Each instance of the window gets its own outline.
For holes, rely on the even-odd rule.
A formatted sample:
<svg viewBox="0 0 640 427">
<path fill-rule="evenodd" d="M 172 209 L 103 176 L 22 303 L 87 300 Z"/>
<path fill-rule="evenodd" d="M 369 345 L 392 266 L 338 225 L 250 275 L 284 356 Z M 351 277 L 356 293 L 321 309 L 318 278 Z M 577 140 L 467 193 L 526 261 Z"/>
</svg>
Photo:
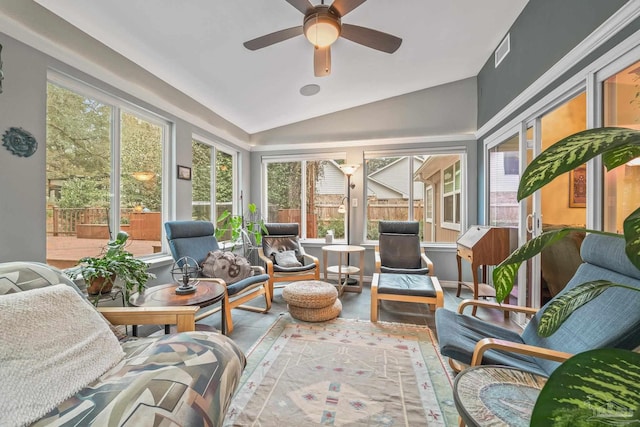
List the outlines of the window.
<svg viewBox="0 0 640 427">
<path fill-rule="evenodd" d="M 215 222 L 217 218 L 225 212 L 233 213 L 234 187 L 235 154 L 227 153 L 214 145 L 193 139 L 192 144 L 192 219 L 207 220 Z"/>
<path fill-rule="evenodd" d="M 444 169 L 443 176 L 443 226 L 460 230 L 459 229 L 460 221 L 460 211 L 461 177 L 460 164 L 459 160 L 452 165 Z"/>
<path fill-rule="evenodd" d="M 640 163 L 637 158 L 610 171 L 605 171 L 604 196 L 604 231 L 619 233 L 623 233 L 623 222 L 640 204 Z M 604 126 L 619 126 L 640 129 L 640 62 L 637 62 L 605 80 L 603 84 L 604 118 Z"/>
<path fill-rule="evenodd" d="M 168 136 L 168 123 L 100 93 L 55 75 L 47 86 L 46 193 L 47 211 L 47 262 L 62 269 L 74 266 L 81 257 L 98 255 L 106 243 L 119 230 L 125 231 L 130 235 L 128 250 L 137 256 L 148 255 L 159 251 L 161 247 L 163 208 L 163 158 Z M 70 90 L 65 83 L 80 90 Z"/>
<path fill-rule="evenodd" d="M 301 237 L 312 239 L 319 238 L 324 238 L 329 230 L 333 230 L 336 239 L 345 239 L 345 215 L 338 212 L 339 206 L 343 203 L 346 189 L 346 180 L 338 165 L 345 160 L 333 156 L 333 160 L 316 159 L 283 161 L 265 159 L 264 163 L 267 203 L 267 222 L 283 223 L 294 222 L 300 224 Z"/>
<path fill-rule="evenodd" d="M 460 230 L 462 184 L 461 164 L 462 154 L 418 154 L 403 156 L 365 153 L 365 166 L 367 205 L 366 240 L 378 240 L 378 221 L 383 220 L 419 220 L 422 242 L 456 242 Z"/>
</svg>

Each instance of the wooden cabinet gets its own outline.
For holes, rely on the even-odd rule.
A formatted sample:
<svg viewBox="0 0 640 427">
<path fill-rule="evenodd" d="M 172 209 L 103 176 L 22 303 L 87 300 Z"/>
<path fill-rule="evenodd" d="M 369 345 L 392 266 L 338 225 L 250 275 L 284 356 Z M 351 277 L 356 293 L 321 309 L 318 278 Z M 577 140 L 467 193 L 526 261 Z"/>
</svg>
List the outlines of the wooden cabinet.
<svg viewBox="0 0 640 427">
<path fill-rule="evenodd" d="M 460 296 L 462 285 L 469 287 L 473 292 L 473 298 L 477 299 L 481 297 L 495 297 L 495 291 L 493 287 L 487 284 L 487 266 L 500 264 L 510 253 L 512 246 L 515 246 L 516 229 L 502 227 L 480 226 L 475 225 L 469 228 L 457 241 L 458 288 L 456 296 Z M 471 264 L 473 283 L 463 282 L 462 277 L 462 259 Z M 478 272 L 482 267 L 482 282 L 479 281 Z M 473 315 L 475 315 L 476 307 L 473 308 Z"/>
</svg>

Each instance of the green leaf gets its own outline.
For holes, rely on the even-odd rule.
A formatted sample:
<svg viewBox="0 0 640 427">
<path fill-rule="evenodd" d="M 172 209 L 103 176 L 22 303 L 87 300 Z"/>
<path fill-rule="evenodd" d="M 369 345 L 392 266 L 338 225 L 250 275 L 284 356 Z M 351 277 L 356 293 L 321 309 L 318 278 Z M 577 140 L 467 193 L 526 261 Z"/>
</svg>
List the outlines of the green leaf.
<svg viewBox="0 0 640 427">
<path fill-rule="evenodd" d="M 626 218 L 623 224 L 624 235 L 626 240 L 626 248 L 625 250 L 628 258 L 636 267 L 640 269 L 640 208 L 638 208 Z"/>
<path fill-rule="evenodd" d="M 540 319 L 537 331 L 540 336 L 547 337 L 551 336 L 560 326 L 575 310 L 597 297 L 607 289 L 618 285 L 608 281 L 602 280 L 598 280 L 581 284 L 562 294 L 554 298 L 545 309 Z"/>
<path fill-rule="evenodd" d="M 609 426 L 613 425 L 636 426 L 640 425 L 638 418 L 640 403 L 640 354 L 628 350 L 616 349 L 597 349 L 578 354 L 565 361 L 551 374 L 539 395 L 534 407 L 530 425 L 535 426 Z"/>
<path fill-rule="evenodd" d="M 629 159 L 629 153 L 625 154 L 623 147 L 634 153 L 637 148 L 632 148 L 640 145 L 640 131 L 623 128 L 606 127 L 587 130 L 571 135 L 557 142 L 533 159 L 523 173 L 518 190 L 518 200 L 524 199 L 557 177 L 583 164 L 596 156 L 609 152 L 615 153 L 608 156 L 606 161 L 614 166 L 624 159 Z"/>
<path fill-rule="evenodd" d="M 493 282 L 496 292 L 496 300 L 501 303 L 507 298 L 513 288 L 518 269 L 523 262 L 540 253 L 546 247 L 560 240 L 570 232 L 574 230 L 585 231 L 583 228 L 564 228 L 562 229 L 548 231 L 530 240 L 515 251 L 494 269 L 493 274 Z"/>
<path fill-rule="evenodd" d="M 617 148 L 611 150 L 603 154 L 603 162 L 607 169 L 607 170 L 611 170 L 628 162 L 632 160 L 637 157 L 640 157 L 640 145 L 624 145 Z"/>
</svg>

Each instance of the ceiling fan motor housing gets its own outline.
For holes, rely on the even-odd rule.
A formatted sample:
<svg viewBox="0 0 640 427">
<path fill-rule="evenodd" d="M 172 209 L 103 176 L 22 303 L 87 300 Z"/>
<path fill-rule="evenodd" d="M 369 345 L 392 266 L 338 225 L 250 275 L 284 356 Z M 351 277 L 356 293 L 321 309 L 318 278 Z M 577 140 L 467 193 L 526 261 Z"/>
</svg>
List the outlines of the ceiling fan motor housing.
<svg viewBox="0 0 640 427">
<path fill-rule="evenodd" d="M 303 26 L 305 37 L 313 44 L 318 47 L 326 47 L 331 45 L 340 36 L 341 30 L 341 18 L 335 14 L 329 6 L 323 5 L 316 5 L 312 11 L 305 16 Z"/>
</svg>

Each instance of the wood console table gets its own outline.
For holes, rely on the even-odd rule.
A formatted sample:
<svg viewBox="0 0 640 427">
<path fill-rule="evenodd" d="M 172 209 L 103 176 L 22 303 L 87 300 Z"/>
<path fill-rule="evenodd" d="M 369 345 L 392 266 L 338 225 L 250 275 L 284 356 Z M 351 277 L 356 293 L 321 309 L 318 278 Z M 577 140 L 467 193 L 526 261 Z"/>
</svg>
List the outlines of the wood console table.
<svg viewBox="0 0 640 427">
<path fill-rule="evenodd" d="M 491 286 L 487 284 L 487 266 L 500 264 L 510 253 L 510 235 L 514 229 L 501 227 L 481 226 L 476 225 L 469 228 L 457 241 L 457 252 L 458 284 L 456 296 L 459 297 L 463 285 L 469 288 L 473 291 L 473 298 L 475 299 L 495 296 L 495 289 Z M 464 282 L 462 279 L 462 271 L 461 260 L 464 259 L 471 264 L 473 279 L 473 283 Z M 478 268 L 482 268 L 482 283 L 478 280 Z M 472 315 L 476 315 L 477 306 L 473 306 Z M 504 312 L 506 317 L 508 312 Z"/>
</svg>

